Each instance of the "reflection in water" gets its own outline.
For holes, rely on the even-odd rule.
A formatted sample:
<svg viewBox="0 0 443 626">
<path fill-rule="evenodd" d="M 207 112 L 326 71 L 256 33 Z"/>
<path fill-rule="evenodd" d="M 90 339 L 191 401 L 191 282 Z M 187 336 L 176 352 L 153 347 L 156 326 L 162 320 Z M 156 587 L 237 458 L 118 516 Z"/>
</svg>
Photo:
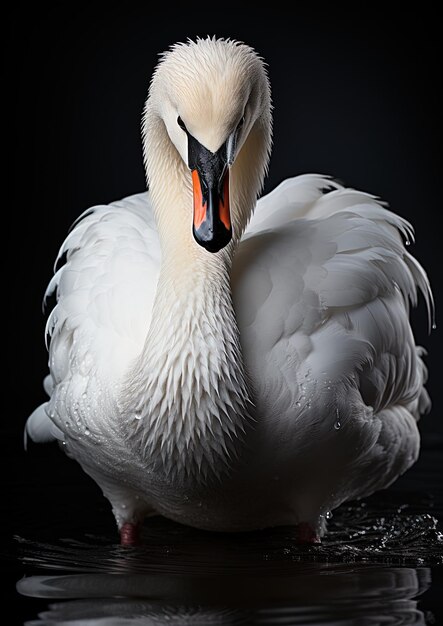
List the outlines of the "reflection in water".
<svg viewBox="0 0 443 626">
<path fill-rule="evenodd" d="M 360 567 L 294 564 L 293 573 L 280 576 L 246 575 L 186 576 L 157 573 L 149 575 L 137 574 L 77 574 L 61 576 L 33 576 L 20 580 L 17 586 L 20 594 L 54 600 L 71 599 L 62 603 L 51 604 L 49 610 L 41 614 L 37 624 L 61 624 L 76 620 L 76 625 L 91 624 L 90 619 L 95 624 L 243 624 L 255 623 L 262 624 L 335 624 L 352 623 L 355 618 L 364 618 L 365 626 L 380 624 L 389 617 L 394 624 L 425 624 L 423 613 L 417 609 L 415 598 L 426 590 L 430 583 L 430 570 L 426 568 L 383 568 L 379 566 Z"/>
<path fill-rule="evenodd" d="M 36 626 L 60 624 L 114 626 L 162 624 L 228 625 L 253 624 L 326 624 L 333 625 L 426 624 L 426 619 L 415 600 L 431 585 L 431 566 L 442 563 L 442 537 L 435 518 L 427 513 L 417 512 L 412 505 L 397 504 L 391 492 L 389 503 L 380 499 L 341 507 L 330 521 L 328 535 L 320 546 L 300 546 L 294 543 L 294 530 L 290 528 L 273 529 L 261 532 L 229 535 L 202 532 L 159 518 L 150 519 L 144 530 L 144 546 L 136 549 L 110 545 L 109 537 L 90 537 L 85 541 L 65 540 L 50 544 L 18 539 L 22 563 L 36 574 L 20 579 L 16 586 L 22 596 L 50 599 L 51 603 L 37 621 L 27 622 Z M 41 575 L 50 569 L 55 575 Z"/>
</svg>

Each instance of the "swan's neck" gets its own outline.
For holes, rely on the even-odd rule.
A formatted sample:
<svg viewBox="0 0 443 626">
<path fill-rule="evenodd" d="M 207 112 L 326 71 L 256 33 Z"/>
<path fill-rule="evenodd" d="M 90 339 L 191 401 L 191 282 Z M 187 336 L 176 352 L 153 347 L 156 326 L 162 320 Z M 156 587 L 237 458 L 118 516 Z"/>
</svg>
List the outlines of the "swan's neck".
<svg viewBox="0 0 443 626">
<path fill-rule="evenodd" d="M 237 456 L 242 444 L 242 436 L 250 420 L 251 402 L 244 369 L 237 324 L 232 302 L 230 282 L 231 250 L 213 255 L 200 248 L 192 239 L 192 199 L 186 172 L 171 149 L 168 157 L 161 160 L 164 189 L 156 187 L 160 158 L 151 164 L 151 188 L 162 245 L 162 264 L 150 327 L 143 351 L 132 373 L 127 393 L 134 436 L 140 445 L 144 459 L 172 479 L 204 480 L 227 471 Z M 168 147 L 165 141 L 163 158 Z"/>
<path fill-rule="evenodd" d="M 134 419 L 139 418 L 137 428 L 144 456 L 171 477 L 200 477 L 204 479 L 228 469 L 231 462 L 238 454 L 250 407 L 237 326 L 232 304 L 227 268 L 210 269 L 196 263 L 172 269 L 167 264 L 163 265 L 148 336 L 130 391 L 133 400 L 138 400 L 133 406 Z"/>
</svg>

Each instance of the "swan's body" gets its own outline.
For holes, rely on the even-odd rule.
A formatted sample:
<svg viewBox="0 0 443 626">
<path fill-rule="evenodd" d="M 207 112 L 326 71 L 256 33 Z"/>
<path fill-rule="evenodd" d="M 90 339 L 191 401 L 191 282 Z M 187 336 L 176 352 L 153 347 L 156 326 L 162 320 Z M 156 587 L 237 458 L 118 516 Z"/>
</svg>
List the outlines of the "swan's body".
<svg viewBox="0 0 443 626">
<path fill-rule="evenodd" d="M 325 513 L 347 499 L 361 497 L 390 484 L 416 460 L 419 448 L 418 417 L 430 404 L 424 387 L 425 371 L 409 325 L 408 307 L 420 287 L 429 304 L 431 297 L 426 275 L 404 246 L 401 234 L 411 237 L 411 227 L 368 194 L 346 189 L 321 176 L 310 175 L 289 179 L 260 201 L 247 227 L 264 176 L 270 144 L 270 99 L 262 63 L 250 48 L 227 41 L 201 40 L 176 47 L 166 55 L 155 74 L 145 112 L 145 153 L 150 192 L 89 210 L 74 228 L 61 248 L 67 260 L 51 281 L 48 292 L 57 291 L 58 302 L 49 319 L 50 355 L 49 402 L 37 409 L 27 422 L 27 433 L 35 440 L 59 439 L 110 500 L 120 529 L 154 512 L 200 528 L 234 531 L 305 522 L 321 534 Z M 230 182 L 231 234 L 220 203 L 220 236 L 229 240 L 222 244 L 192 230 L 192 190 L 184 132 L 204 151 L 216 155 L 226 139 Z M 229 84 L 232 97 L 223 97 Z"/>
</svg>

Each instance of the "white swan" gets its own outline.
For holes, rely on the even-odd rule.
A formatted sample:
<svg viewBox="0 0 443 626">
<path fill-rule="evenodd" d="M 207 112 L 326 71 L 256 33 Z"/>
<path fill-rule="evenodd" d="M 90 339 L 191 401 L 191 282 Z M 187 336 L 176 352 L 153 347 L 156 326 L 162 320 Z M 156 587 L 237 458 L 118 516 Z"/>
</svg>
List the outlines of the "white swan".
<svg viewBox="0 0 443 626">
<path fill-rule="evenodd" d="M 232 531 L 298 523 L 300 539 L 315 540 L 324 533 L 326 513 L 347 499 L 361 497 L 390 484 L 416 460 L 419 449 L 418 417 L 429 405 L 420 348 L 416 347 L 408 319 L 409 302 L 415 303 L 418 286 L 432 308 L 432 297 L 425 272 L 403 246 L 413 234 L 408 222 L 384 208 L 374 196 L 347 188 L 316 174 L 289 179 L 256 203 L 266 171 L 271 143 L 271 109 L 269 85 L 263 62 L 251 48 L 236 41 L 207 39 L 175 45 L 161 60 L 153 77 L 144 115 L 143 136 L 149 192 L 86 211 L 59 250 L 67 260 L 51 280 L 47 293 L 57 292 L 57 303 L 48 320 L 50 374 L 45 386 L 51 399 L 31 415 L 25 429 L 34 441 L 58 439 L 101 488 L 112 505 L 123 543 L 133 543 L 144 516 L 158 513 L 198 528 Z"/>
</svg>

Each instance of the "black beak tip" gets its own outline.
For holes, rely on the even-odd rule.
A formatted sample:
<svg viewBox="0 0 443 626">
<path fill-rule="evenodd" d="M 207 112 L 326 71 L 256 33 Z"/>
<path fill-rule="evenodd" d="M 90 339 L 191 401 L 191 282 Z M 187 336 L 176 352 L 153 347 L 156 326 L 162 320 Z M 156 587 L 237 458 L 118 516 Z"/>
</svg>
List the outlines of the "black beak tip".
<svg viewBox="0 0 443 626">
<path fill-rule="evenodd" d="M 219 252 L 222 249 L 232 240 L 232 231 L 225 229 L 222 231 L 215 234 L 211 229 L 196 229 L 194 226 L 193 231 L 194 238 L 198 244 L 205 248 L 208 252 L 215 253 Z"/>
</svg>

